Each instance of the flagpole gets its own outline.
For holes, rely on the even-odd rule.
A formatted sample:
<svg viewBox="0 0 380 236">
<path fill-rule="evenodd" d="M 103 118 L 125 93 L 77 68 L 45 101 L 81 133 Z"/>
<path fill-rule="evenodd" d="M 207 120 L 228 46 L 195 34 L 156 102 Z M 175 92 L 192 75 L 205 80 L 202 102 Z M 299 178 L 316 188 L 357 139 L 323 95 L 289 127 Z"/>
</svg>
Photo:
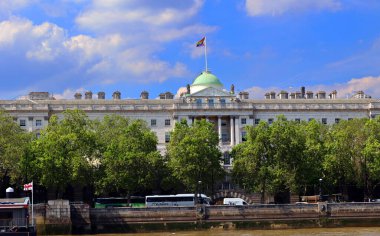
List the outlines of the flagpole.
<svg viewBox="0 0 380 236">
<path fill-rule="evenodd" d="M 34 196 L 33 198 L 34 193 L 34 189 L 33 182 L 32 180 L 32 227 L 34 227 L 34 211 L 33 207 L 34 203 L 33 205 Z"/>
<path fill-rule="evenodd" d="M 207 40 L 205 35 L 205 48 L 204 46 L 205 50 L 204 53 L 205 51 L 205 64 L 206 70 L 204 71 L 208 72 L 207 57 Z"/>
</svg>

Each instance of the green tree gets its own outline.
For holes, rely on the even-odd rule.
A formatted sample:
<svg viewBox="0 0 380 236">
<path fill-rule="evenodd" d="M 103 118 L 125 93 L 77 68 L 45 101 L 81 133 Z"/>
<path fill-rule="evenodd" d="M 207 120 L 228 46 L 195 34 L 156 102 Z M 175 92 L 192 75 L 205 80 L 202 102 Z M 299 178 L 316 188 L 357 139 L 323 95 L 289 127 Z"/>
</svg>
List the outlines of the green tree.
<svg viewBox="0 0 380 236">
<path fill-rule="evenodd" d="M 167 147 L 168 166 L 172 171 L 174 178 L 178 179 L 185 187 L 187 191 L 196 191 L 198 181 L 202 181 L 202 186 L 205 190 L 207 186 L 212 191 L 215 183 L 223 177 L 224 171 L 220 163 L 221 157 L 221 153 L 218 147 L 219 139 L 213 124 L 205 120 L 195 121 L 193 125 L 189 126 L 184 119 L 180 122 L 176 123 L 175 128 L 171 133 L 170 141 Z"/>
<path fill-rule="evenodd" d="M 140 120 L 136 120 L 130 121 L 129 119 L 117 115 L 113 116 L 106 116 L 104 120 L 98 123 L 97 132 L 102 154 L 102 158 L 100 162 L 100 170 L 96 184 L 97 194 L 126 194 L 128 195 L 153 189 L 160 184 L 156 182 L 160 177 L 160 171 L 163 171 L 164 167 L 163 159 L 157 149 L 157 138 L 153 132 L 149 129 L 144 121 Z"/>
<path fill-rule="evenodd" d="M 301 168 L 298 174 L 297 180 L 300 195 L 316 194 L 315 190 L 315 186 L 318 186 L 320 178 L 324 177 L 323 167 L 323 163 L 326 153 L 326 149 L 325 142 L 329 126 L 323 124 L 314 120 L 308 122 L 301 122 L 300 127 L 301 131 L 305 137 L 305 147 L 303 151 L 303 158 L 300 163 Z"/>
<path fill-rule="evenodd" d="M 8 187 L 8 182 L 14 183 L 16 182 L 20 185 L 20 179 L 26 174 L 22 171 L 21 164 L 22 166 L 22 161 L 27 152 L 29 144 L 31 141 L 31 135 L 19 127 L 19 125 L 14 122 L 12 117 L 6 114 L 0 110 L 0 179 L 0 183 L 2 183 L 3 188 Z"/>
<path fill-rule="evenodd" d="M 343 120 L 337 124 L 333 125 L 327 136 L 326 143 L 327 153 L 323 165 L 327 182 L 331 183 L 339 188 L 339 190 L 345 194 L 347 194 L 348 188 L 347 190 L 348 185 L 356 184 L 361 185 L 363 184 L 363 174 L 367 171 L 362 172 L 365 161 L 365 156 L 363 156 L 363 150 L 367 139 L 365 131 L 365 119 L 355 119 L 347 121 Z"/>
<path fill-rule="evenodd" d="M 233 180 L 241 186 L 243 186 L 249 191 L 261 193 L 261 203 L 264 203 L 266 194 L 274 192 L 272 169 L 273 160 L 270 154 L 271 149 L 269 125 L 265 122 L 260 122 L 258 126 L 255 127 L 251 126 L 246 126 L 247 136 L 246 142 L 240 143 L 233 148 L 231 152 L 231 156 L 234 160 L 232 174 Z"/>
<path fill-rule="evenodd" d="M 63 193 L 69 185 L 81 186 L 90 185 L 93 179 L 93 172 L 96 167 L 98 152 L 95 133 L 92 127 L 92 122 L 88 118 L 83 111 L 75 110 L 69 110 L 64 112 L 63 120 L 59 120 L 57 116 L 52 116 L 49 121 L 49 125 L 41 132 L 41 136 L 33 143 L 32 147 L 35 158 L 34 164 L 40 179 L 40 184 L 48 188 L 56 189 L 58 198 L 61 198 Z"/>
<path fill-rule="evenodd" d="M 366 140 L 362 152 L 361 169 L 360 167 L 362 179 L 364 185 L 365 191 L 365 196 L 368 196 L 369 198 L 373 198 L 375 189 L 379 186 L 380 182 L 380 116 L 375 119 L 367 120 L 365 126 L 365 130 L 367 139 Z"/>
</svg>

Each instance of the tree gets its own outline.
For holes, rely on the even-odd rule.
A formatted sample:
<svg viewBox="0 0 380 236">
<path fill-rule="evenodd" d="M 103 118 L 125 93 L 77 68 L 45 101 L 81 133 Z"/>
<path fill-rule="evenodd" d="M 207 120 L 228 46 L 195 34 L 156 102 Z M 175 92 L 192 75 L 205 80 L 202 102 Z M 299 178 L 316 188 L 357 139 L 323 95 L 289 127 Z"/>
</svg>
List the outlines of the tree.
<svg viewBox="0 0 380 236">
<path fill-rule="evenodd" d="M 362 185 L 363 175 L 362 168 L 366 158 L 363 155 L 363 151 L 364 145 L 367 140 L 364 127 L 365 123 L 365 119 L 354 119 L 347 121 L 343 120 L 337 124 L 333 125 L 327 137 L 326 142 L 327 153 L 323 165 L 327 181 L 338 187 L 341 192 L 347 195 L 348 189 L 347 190 L 348 185 L 357 184 Z"/>
<path fill-rule="evenodd" d="M 184 119 L 180 122 L 176 123 L 174 130 L 171 132 L 170 141 L 167 147 L 168 166 L 172 170 L 173 176 L 181 182 L 185 187 L 187 191 L 196 191 L 197 187 L 198 181 L 202 181 L 203 188 L 213 189 L 214 184 L 223 177 L 224 171 L 220 163 L 221 157 L 221 153 L 218 147 L 219 139 L 218 135 L 215 130 L 213 124 L 204 120 L 196 121 L 190 127 Z"/>
<path fill-rule="evenodd" d="M 161 156 L 157 149 L 157 138 L 153 132 L 149 129 L 144 121 L 140 120 L 136 120 L 130 121 L 129 119 L 117 115 L 113 116 L 106 116 L 103 121 L 98 123 L 97 132 L 102 154 L 102 158 L 100 161 L 100 172 L 96 184 L 97 194 L 125 194 L 129 195 L 134 193 L 147 191 L 148 189 L 152 190 L 156 185 L 160 175 L 160 171 L 164 169 L 163 161 Z"/>
<path fill-rule="evenodd" d="M 300 127 L 301 131 L 305 137 L 305 147 L 303 151 L 303 160 L 299 163 L 302 167 L 299 172 L 297 178 L 298 186 L 300 195 L 304 195 L 311 194 L 311 186 L 313 186 L 312 190 L 312 194 L 315 194 L 315 186 L 318 186 L 320 178 L 324 177 L 323 166 L 324 159 L 326 154 L 326 149 L 325 142 L 329 126 L 323 124 L 314 120 L 308 122 L 301 122 Z"/>
<path fill-rule="evenodd" d="M 271 149 L 269 126 L 266 122 L 260 122 L 258 126 L 255 127 L 251 126 L 246 126 L 247 134 L 247 141 L 239 144 L 234 147 L 231 152 L 231 156 L 234 160 L 233 165 L 232 176 L 235 182 L 253 192 L 257 192 L 261 193 L 261 203 L 264 203 L 266 193 L 273 193 L 274 187 L 272 181 L 272 167 L 273 161 L 272 157 L 269 153 Z"/>
<path fill-rule="evenodd" d="M 3 188 L 7 187 L 6 184 L 9 184 L 9 180 L 13 183 L 20 183 L 20 180 L 23 176 L 23 174 L 21 166 L 21 162 L 26 153 L 28 149 L 28 146 L 31 140 L 31 135 L 19 127 L 17 123 L 14 122 L 12 117 L 6 114 L 0 110 L 0 179 L 0 183 L 2 183 Z M 3 194 L 4 189 L 0 190 Z"/>
<path fill-rule="evenodd" d="M 48 188 L 52 188 L 56 189 L 58 198 L 61 198 L 63 193 L 69 185 L 84 186 L 92 183 L 94 167 L 96 168 L 96 159 L 98 151 L 95 133 L 92 127 L 92 122 L 88 118 L 83 111 L 75 110 L 69 110 L 64 112 L 63 120 L 59 120 L 57 116 L 52 116 L 46 129 L 42 131 L 39 139 L 35 140 L 32 146 L 35 159 L 34 164 L 40 179 L 40 184 Z"/>
</svg>

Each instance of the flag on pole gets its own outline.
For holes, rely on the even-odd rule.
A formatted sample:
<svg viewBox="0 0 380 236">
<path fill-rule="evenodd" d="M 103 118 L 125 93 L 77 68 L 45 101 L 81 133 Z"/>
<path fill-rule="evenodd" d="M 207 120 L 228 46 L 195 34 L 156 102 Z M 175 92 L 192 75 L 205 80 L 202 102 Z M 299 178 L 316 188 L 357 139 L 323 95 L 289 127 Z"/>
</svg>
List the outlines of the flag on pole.
<svg viewBox="0 0 380 236">
<path fill-rule="evenodd" d="M 33 182 L 31 182 L 27 184 L 24 184 L 24 191 L 29 191 L 33 190 Z"/>
<path fill-rule="evenodd" d="M 205 45 L 205 37 L 204 37 L 196 43 L 196 47 L 206 46 Z"/>
</svg>

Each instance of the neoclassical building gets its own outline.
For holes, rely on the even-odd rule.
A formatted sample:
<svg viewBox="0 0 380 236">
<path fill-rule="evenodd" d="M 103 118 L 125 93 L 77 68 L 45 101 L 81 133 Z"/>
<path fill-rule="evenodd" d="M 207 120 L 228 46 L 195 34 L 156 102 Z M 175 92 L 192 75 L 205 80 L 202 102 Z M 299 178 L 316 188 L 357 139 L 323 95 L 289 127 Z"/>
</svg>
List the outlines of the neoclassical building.
<svg viewBox="0 0 380 236">
<path fill-rule="evenodd" d="M 336 90 L 328 94 L 323 91 L 314 92 L 308 91 L 303 87 L 297 92 L 288 93 L 287 91 L 282 91 L 277 94 L 273 92 L 266 93 L 264 99 L 249 99 L 249 94 L 245 92 L 235 93 L 233 84 L 228 91 L 216 76 L 210 72 L 202 72 L 183 92 L 180 97 L 176 97 L 170 92 L 160 94 L 159 98 L 149 99 L 149 92 L 143 91 L 139 99 L 122 99 L 119 91 L 114 92 L 111 99 L 105 99 L 105 92 L 99 92 L 93 97 L 93 93 L 89 91 L 84 94 L 76 93 L 73 99 L 56 99 L 46 92 L 31 92 L 27 98 L 16 100 L 0 100 L 0 108 L 10 114 L 21 127 L 31 132 L 35 132 L 38 137 L 41 129 L 47 125 L 50 117 L 54 115 L 62 116 L 62 112 L 68 109 L 81 109 L 92 119 L 102 119 L 105 115 L 118 114 L 133 119 L 144 119 L 158 138 L 158 148 L 161 152 L 165 152 L 165 145 L 170 139 L 170 133 L 176 122 L 185 119 L 190 123 L 197 119 L 205 119 L 214 123 L 220 139 L 220 148 L 224 155 L 224 164 L 227 169 L 232 165 L 228 152 L 235 145 L 245 140 L 245 126 L 252 125 L 257 125 L 260 121 L 273 122 L 277 116 L 282 114 L 286 116 L 288 120 L 305 121 L 315 119 L 324 124 L 330 124 L 349 119 L 366 117 L 372 118 L 380 114 L 380 100 L 374 99 L 360 91 L 354 97 L 343 99 L 338 99 Z"/>
</svg>

